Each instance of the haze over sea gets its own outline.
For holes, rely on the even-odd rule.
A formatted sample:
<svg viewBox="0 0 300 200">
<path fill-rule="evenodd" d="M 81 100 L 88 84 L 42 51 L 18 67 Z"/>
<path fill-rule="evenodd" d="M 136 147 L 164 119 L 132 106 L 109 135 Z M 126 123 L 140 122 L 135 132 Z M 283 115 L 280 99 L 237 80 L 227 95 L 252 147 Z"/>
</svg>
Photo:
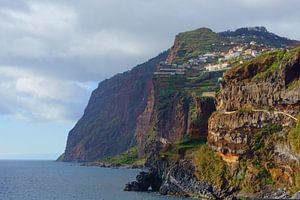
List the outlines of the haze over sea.
<svg viewBox="0 0 300 200">
<path fill-rule="evenodd" d="M 124 192 L 123 189 L 124 185 L 130 180 L 134 180 L 137 173 L 137 170 L 118 169 L 91 167 L 84 167 L 77 164 L 65 163 L 50 161 L 20 161 L 0 160 L 0 199 L 3 200 L 122 200 L 164 200 L 177 200 L 181 198 L 161 196 L 155 193 Z"/>
</svg>

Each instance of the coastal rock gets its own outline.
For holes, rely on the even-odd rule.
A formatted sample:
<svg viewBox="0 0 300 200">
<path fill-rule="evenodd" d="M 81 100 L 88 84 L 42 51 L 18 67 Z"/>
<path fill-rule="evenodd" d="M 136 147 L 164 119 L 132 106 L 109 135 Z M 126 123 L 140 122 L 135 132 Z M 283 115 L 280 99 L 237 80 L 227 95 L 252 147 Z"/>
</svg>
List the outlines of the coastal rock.
<svg viewBox="0 0 300 200">
<path fill-rule="evenodd" d="M 197 179 L 194 174 L 195 169 L 191 163 L 191 162 L 187 161 L 183 161 L 183 162 L 178 163 L 171 167 L 166 174 L 164 178 L 164 181 L 160 189 L 160 193 L 164 195 L 174 195 L 184 197 L 189 197 L 191 196 L 200 198 L 215 199 L 217 197 L 213 188 L 212 186 L 208 185 L 205 183 L 198 180 Z M 220 194 L 216 194 L 219 196 L 220 196 Z"/>
<path fill-rule="evenodd" d="M 300 191 L 299 191 L 295 193 L 291 198 L 292 199 L 300 199 Z"/>
<path fill-rule="evenodd" d="M 125 185 L 124 191 L 148 191 L 151 186 L 152 191 L 158 191 L 158 190 L 160 187 L 160 182 L 157 181 L 157 179 L 156 175 L 150 172 L 140 172 L 136 177 L 136 181 L 134 181 L 130 182 Z"/>
</svg>

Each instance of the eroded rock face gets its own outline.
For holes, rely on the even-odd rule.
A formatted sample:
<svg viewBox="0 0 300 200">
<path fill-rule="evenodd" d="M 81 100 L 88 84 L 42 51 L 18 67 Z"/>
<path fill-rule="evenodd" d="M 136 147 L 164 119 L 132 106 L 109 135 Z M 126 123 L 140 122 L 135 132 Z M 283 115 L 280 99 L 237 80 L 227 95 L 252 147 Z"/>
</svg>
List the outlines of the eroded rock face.
<svg viewBox="0 0 300 200">
<path fill-rule="evenodd" d="M 160 193 L 166 195 L 174 195 L 184 197 L 191 197 L 191 193 L 193 197 L 212 199 L 216 199 L 217 196 L 220 196 L 219 192 L 214 190 L 214 188 L 207 184 L 198 180 L 197 179 L 194 174 L 195 170 L 195 169 L 192 163 L 188 161 L 184 161 L 173 165 L 166 174 L 164 180 L 164 181 L 160 189 Z"/>
<path fill-rule="evenodd" d="M 271 53 L 258 58 L 253 61 L 234 68 L 226 73 L 223 78 L 218 100 L 217 111 L 210 117 L 208 127 L 208 143 L 223 159 L 228 165 L 230 170 L 235 173 L 237 177 L 242 173 L 245 173 L 239 187 L 250 191 L 257 197 L 263 197 L 274 198 L 281 197 L 285 198 L 289 195 L 286 189 L 293 187 L 298 184 L 293 177 L 299 170 L 299 158 L 291 149 L 288 139 L 289 130 L 296 125 L 300 111 L 300 85 L 295 84 L 300 80 L 300 51 L 297 49 L 290 52 L 283 52 Z M 236 159 L 232 165 L 226 158 L 232 156 Z M 272 183 L 262 183 L 265 179 L 272 180 Z M 258 175 L 264 173 L 264 178 Z M 240 166 L 246 166 L 244 169 Z"/>
<path fill-rule="evenodd" d="M 157 136 L 167 139 L 168 141 L 172 143 L 177 141 L 181 139 L 187 132 L 188 108 L 189 110 L 188 104 L 185 100 L 185 97 L 178 94 L 179 95 L 174 95 L 170 101 L 171 103 L 164 110 L 164 111 L 160 113 L 157 119 L 156 130 Z"/>
<path fill-rule="evenodd" d="M 151 84 L 150 91 L 148 96 L 147 103 L 146 107 L 144 111 L 137 119 L 137 127 L 135 131 L 135 135 L 138 147 L 139 158 L 140 157 L 144 157 L 145 155 L 145 149 L 146 135 L 150 128 L 151 122 L 151 117 L 153 113 L 154 107 L 154 103 L 155 99 L 154 92 L 153 84 Z"/>
<path fill-rule="evenodd" d="M 249 146 L 252 141 L 255 132 L 259 132 L 263 128 L 268 126 L 271 124 L 279 124 L 285 127 L 290 127 L 295 124 L 295 120 L 282 114 L 275 114 L 271 112 L 259 111 L 239 111 L 229 114 L 225 114 L 221 112 L 217 112 L 213 114 L 209 121 L 209 130 L 208 141 L 211 146 L 217 151 L 224 154 L 228 154 L 241 155 L 247 152 Z M 300 106 L 295 106 L 293 110 L 298 108 Z M 285 113 L 289 113 L 286 110 Z"/>
<path fill-rule="evenodd" d="M 216 109 L 215 104 L 215 100 L 212 98 L 193 98 L 192 103 L 190 104 L 194 104 L 195 109 L 195 113 L 192 113 L 190 108 L 189 118 L 188 125 L 188 132 L 191 137 L 191 138 L 198 139 L 204 139 L 206 140 L 208 133 L 208 120 L 211 115 Z"/>
<path fill-rule="evenodd" d="M 218 111 L 210 118 L 209 125 L 209 131 L 208 142 L 213 148 L 222 153 L 239 154 L 244 154 L 248 147 L 250 139 L 253 137 L 253 133 L 270 124 L 278 124 L 289 127 L 293 126 L 295 121 L 292 117 L 296 117 L 299 112 L 300 96 L 300 87 L 289 88 L 292 82 L 299 80 L 300 76 L 300 55 L 298 50 L 293 55 L 288 57 L 282 57 L 280 61 L 276 61 L 279 69 L 268 74 L 266 73 L 268 66 L 273 65 L 278 56 L 276 52 L 261 60 L 258 59 L 247 65 L 235 68 L 229 71 L 224 75 L 218 100 Z"/>
<path fill-rule="evenodd" d="M 64 161 L 92 161 L 106 157 L 120 154 L 136 144 L 135 132 L 139 118 L 145 110 L 147 106 L 148 98 L 152 90 L 152 78 L 155 68 L 158 63 L 166 58 L 166 52 L 153 59 L 145 63 L 134 68 L 130 71 L 115 76 L 100 83 L 98 87 L 92 94 L 83 116 L 77 123 L 74 128 L 70 131 L 64 156 Z"/>
<path fill-rule="evenodd" d="M 136 181 L 130 182 L 125 185 L 124 191 L 148 191 L 150 188 L 151 186 L 152 191 L 158 191 L 159 188 L 161 184 L 161 181 L 157 178 L 156 174 L 154 174 L 151 172 L 140 172 L 136 177 Z"/>
<path fill-rule="evenodd" d="M 299 79 L 300 75 L 300 54 L 299 51 L 288 58 L 283 57 L 277 64 L 278 55 L 274 53 L 274 55 L 271 54 L 268 58 L 261 60 L 259 58 L 249 64 L 235 68 L 226 72 L 222 80 L 220 93 L 218 97 L 218 110 L 223 110 L 230 111 L 248 107 L 259 108 L 272 108 L 279 105 L 290 105 L 298 103 L 300 100 L 300 87 L 296 87 L 292 89 L 288 89 L 289 85 L 294 81 Z M 272 71 L 271 69 L 266 67 L 271 65 L 278 65 L 278 69 Z M 290 52 L 286 52 L 287 55 Z"/>
</svg>

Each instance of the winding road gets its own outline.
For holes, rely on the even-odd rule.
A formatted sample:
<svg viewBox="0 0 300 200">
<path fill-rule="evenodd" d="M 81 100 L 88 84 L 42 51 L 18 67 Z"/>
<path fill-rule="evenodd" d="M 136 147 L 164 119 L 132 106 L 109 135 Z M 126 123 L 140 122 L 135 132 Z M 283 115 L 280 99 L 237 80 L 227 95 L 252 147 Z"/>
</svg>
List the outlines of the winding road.
<svg viewBox="0 0 300 200">
<path fill-rule="evenodd" d="M 299 120 L 295 117 L 287 113 L 286 113 L 279 111 L 274 111 L 272 112 L 276 115 L 277 114 L 281 114 L 291 118 L 296 121 L 297 121 Z M 268 114 L 269 115 L 271 115 L 271 112 L 267 110 L 261 109 L 255 109 L 253 107 L 251 111 L 258 112 L 264 112 Z M 228 111 L 222 110 L 221 112 L 224 114 L 231 115 L 229 114 L 233 114 L 237 112 L 238 112 L 238 110 L 232 111 Z"/>
</svg>

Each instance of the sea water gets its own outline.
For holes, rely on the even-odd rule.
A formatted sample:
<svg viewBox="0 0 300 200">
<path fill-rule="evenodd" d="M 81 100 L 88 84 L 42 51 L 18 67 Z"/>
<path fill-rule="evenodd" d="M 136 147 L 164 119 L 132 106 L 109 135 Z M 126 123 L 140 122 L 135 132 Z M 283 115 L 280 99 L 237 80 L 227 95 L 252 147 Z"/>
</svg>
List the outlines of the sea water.
<svg viewBox="0 0 300 200">
<path fill-rule="evenodd" d="M 135 176 L 138 174 L 138 170 L 117 169 L 94 167 L 85 167 L 77 164 L 48 161 L 10 161 L 0 160 L 0 200 L 177 200 L 182 198 L 166 196 L 162 196 L 156 193 L 138 192 L 124 192 L 123 188 L 126 183 L 130 181 L 135 180 Z"/>
</svg>

